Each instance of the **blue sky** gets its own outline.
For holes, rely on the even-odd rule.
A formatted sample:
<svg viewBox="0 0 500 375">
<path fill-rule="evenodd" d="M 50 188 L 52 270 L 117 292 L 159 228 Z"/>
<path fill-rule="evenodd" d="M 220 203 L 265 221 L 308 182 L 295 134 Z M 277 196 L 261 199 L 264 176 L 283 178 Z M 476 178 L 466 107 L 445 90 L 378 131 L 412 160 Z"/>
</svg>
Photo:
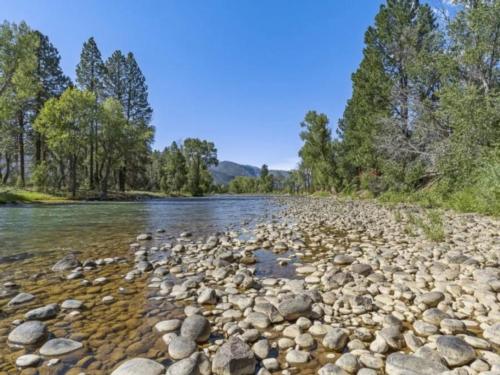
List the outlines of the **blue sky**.
<svg viewBox="0 0 500 375">
<path fill-rule="evenodd" d="M 147 79 L 156 128 L 155 147 L 161 149 L 172 141 L 190 137 L 198 137 L 215 141 L 220 159 L 261 166 L 265 162 L 273 168 L 286 169 L 294 167 L 300 146 L 299 125 L 307 110 L 312 109 L 327 113 L 333 130 L 351 92 L 350 77 L 361 61 L 364 31 L 373 21 L 382 0 L 168 0 L 164 1 L 98 0 L 75 1 L 61 0 L 1 0 L 0 5 L 1 17 L 13 22 L 24 20 L 32 27 L 46 34 L 61 53 L 64 72 L 73 78 L 83 42 L 93 35 L 105 59 L 116 49 L 134 53 Z"/>
</svg>

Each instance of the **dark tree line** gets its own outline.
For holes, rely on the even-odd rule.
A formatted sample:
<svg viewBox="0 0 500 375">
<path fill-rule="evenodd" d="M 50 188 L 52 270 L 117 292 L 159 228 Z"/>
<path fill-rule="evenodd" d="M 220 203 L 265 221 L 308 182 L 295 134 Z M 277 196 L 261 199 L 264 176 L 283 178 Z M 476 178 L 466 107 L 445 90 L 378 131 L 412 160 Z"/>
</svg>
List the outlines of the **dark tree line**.
<svg viewBox="0 0 500 375">
<path fill-rule="evenodd" d="M 388 0 L 381 7 L 373 25 L 365 32 L 365 45 L 360 66 L 352 76 L 353 91 L 338 125 L 338 134 L 334 140 L 331 136 L 326 115 L 309 112 L 302 123 L 304 144 L 300 152 L 301 164 L 288 181 L 289 191 L 347 191 L 364 190 L 376 195 L 394 192 L 408 194 L 419 192 L 438 201 L 451 202 L 453 207 L 481 210 L 485 212 L 499 212 L 500 190 L 500 2 L 493 0 L 456 0 L 454 16 L 439 19 L 431 7 L 416 0 Z"/>
<path fill-rule="evenodd" d="M 150 189 L 155 190 L 160 190 L 168 194 L 189 194 L 195 196 L 200 196 L 206 193 L 214 191 L 213 179 L 209 171 L 210 166 L 215 166 L 218 164 L 217 153 L 214 143 L 208 141 L 195 138 L 186 138 L 180 146 L 175 141 L 161 152 L 155 151 L 153 155 L 153 161 L 150 172 L 150 178 L 151 184 Z"/>
</svg>

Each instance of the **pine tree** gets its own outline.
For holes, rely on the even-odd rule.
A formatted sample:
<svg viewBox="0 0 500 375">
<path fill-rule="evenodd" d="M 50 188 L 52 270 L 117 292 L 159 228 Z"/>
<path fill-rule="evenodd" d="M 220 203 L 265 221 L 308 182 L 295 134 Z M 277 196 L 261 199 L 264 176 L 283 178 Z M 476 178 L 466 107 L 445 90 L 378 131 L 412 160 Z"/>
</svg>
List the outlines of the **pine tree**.
<svg viewBox="0 0 500 375">
<path fill-rule="evenodd" d="M 327 191 L 332 186 L 333 176 L 333 161 L 331 132 L 328 126 L 329 122 L 328 117 L 324 114 L 319 114 L 315 111 L 309 111 L 306 115 L 304 120 L 300 126 L 305 129 L 299 134 L 304 143 L 298 154 L 302 158 L 301 168 L 310 175 L 309 188 Z"/>
<path fill-rule="evenodd" d="M 35 109 L 37 115 L 47 100 L 51 98 L 60 96 L 70 84 L 70 80 L 63 72 L 60 65 L 60 56 L 58 51 L 52 44 L 47 36 L 38 31 L 35 31 L 39 41 L 38 47 L 36 51 L 37 57 L 37 69 L 36 74 L 40 83 L 38 92 L 36 96 Z M 34 137 L 35 153 L 34 157 L 36 166 L 42 161 L 46 159 L 45 151 L 43 145 L 43 139 L 39 133 L 35 132 Z"/>
<path fill-rule="evenodd" d="M 94 94 L 96 102 L 96 113 L 97 111 L 97 103 L 103 99 L 104 81 L 106 71 L 105 66 L 102 60 L 101 54 L 93 37 L 91 37 L 83 45 L 79 63 L 76 68 L 76 81 L 80 89 L 89 91 Z M 97 152 L 98 142 L 97 136 L 99 129 L 99 125 L 97 121 L 93 121 L 90 125 L 88 133 L 88 153 L 89 157 L 88 166 L 88 180 L 89 188 L 93 189 L 95 184 L 98 180 L 98 162 L 94 156 Z"/>
<path fill-rule="evenodd" d="M 163 154 L 162 181 L 162 190 L 168 193 L 180 193 L 186 183 L 187 178 L 186 161 L 181 148 L 179 148 L 176 142 L 172 142 L 171 146 L 165 149 Z"/>
</svg>

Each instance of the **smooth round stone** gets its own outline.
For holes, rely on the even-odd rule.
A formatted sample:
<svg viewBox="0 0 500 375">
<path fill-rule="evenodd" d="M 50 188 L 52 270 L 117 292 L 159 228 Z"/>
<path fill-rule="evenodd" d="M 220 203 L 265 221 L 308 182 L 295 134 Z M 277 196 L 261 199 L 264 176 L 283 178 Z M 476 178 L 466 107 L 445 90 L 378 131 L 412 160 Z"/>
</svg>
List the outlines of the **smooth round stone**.
<svg viewBox="0 0 500 375">
<path fill-rule="evenodd" d="M 347 333 L 341 329 L 335 328 L 327 333 L 323 340 L 323 346 L 328 349 L 336 351 L 340 351 L 344 348 L 347 343 L 348 337 Z"/>
<path fill-rule="evenodd" d="M 447 319 L 450 318 L 449 314 L 437 308 L 430 308 L 432 309 L 428 309 L 423 313 L 422 318 L 424 321 L 435 325 L 439 325 L 443 319 Z"/>
<path fill-rule="evenodd" d="M 210 335 L 210 324 L 208 320 L 204 317 L 200 315 L 191 315 L 186 318 L 182 323 L 180 332 L 181 336 L 186 337 L 200 343 L 207 341 Z"/>
<path fill-rule="evenodd" d="M 56 304 L 50 304 L 45 306 L 28 311 L 25 315 L 26 320 L 41 320 L 48 319 L 52 318 L 56 316 L 59 310 L 58 305 Z"/>
<path fill-rule="evenodd" d="M 203 354 L 194 352 L 190 357 L 181 360 L 176 362 L 170 366 L 167 370 L 166 375 L 185 375 L 202 374 L 209 373 L 209 367 L 208 358 Z"/>
<path fill-rule="evenodd" d="M 27 303 L 33 301 L 35 298 L 34 294 L 26 293 L 23 292 L 16 295 L 16 296 L 9 301 L 8 306 L 15 306 Z"/>
<path fill-rule="evenodd" d="M 280 368 L 278 360 L 275 358 L 267 358 L 261 361 L 263 365 L 267 370 L 274 371 L 278 370 Z"/>
<path fill-rule="evenodd" d="M 426 337 L 430 336 L 434 334 L 438 331 L 438 328 L 434 325 L 420 320 L 413 322 L 413 327 L 417 335 Z"/>
<path fill-rule="evenodd" d="M 270 324 L 269 318 L 264 314 L 260 312 L 250 312 L 247 316 L 245 320 L 253 326 L 253 327 L 262 329 L 266 329 Z"/>
<path fill-rule="evenodd" d="M 436 307 L 445 297 L 443 293 L 438 291 L 435 291 L 431 292 L 425 293 L 417 297 L 415 302 L 418 304 L 422 303 L 430 307 Z"/>
<path fill-rule="evenodd" d="M 20 356 L 16 360 L 16 366 L 23 368 L 28 367 L 33 367 L 37 365 L 42 359 L 43 358 L 38 355 L 32 354 L 28 354 Z"/>
<path fill-rule="evenodd" d="M 312 324 L 312 323 L 309 319 L 304 317 L 299 317 L 301 318 L 298 318 L 295 324 L 302 330 L 306 330 L 310 328 Z"/>
<path fill-rule="evenodd" d="M 348 353 L 345 353 L 340 356 L 335 363 L 335 364 L 343 369 L 349 373 L 355 373 L 359 366 L 358 360 L 356 356 L 352 354 Z"/>
<path fill-rule="evenodd" d="M 294 341 L 289 338 L 280 338 L 278 341 L 278 347 L 281 349 L 287 349 L 292 347 L 295 345 Z"/>
<path fill-rule="evenodd" d="M 194 340 L 187 337 L 177 336 L 173 338 L 168 346 L 168 353 L 171 358 L 176 360 L 183 359 L 188 357 L 196 350 L 197 346 Z"/>
<path fill-rule="evenodd" d="M 333 263 L 339 265 L 348 265 L 354 262 L 355 259 L 351 256 L 343 254 L 342 254 L 335 256 L 333 260 Z"/>
<path fill-rule="evenodd" d="M 139 374 L 144 375 L 158 375 L 163 374 L 165 370 L 164 366 L 152 360 L 144 358 L 135 358 L 125 362 L 112 372 L 111 375 L 135 375 Z"/>
<path fill-rule="evenodd" d="M 449 370 L 447 367 L 440 363 L 432 360 L 411 355 L 407 355 L 402 353 L 397 352 L 389 355 L 386 360 L 385 371 L 387 375 L 401 375 L 405 374 L 420 375 L 424 375 L 439 374 Z"/>
<path fill-rule="evenodd" d="M 314 336 L 323 336 L 327 334 L 328 332 L 328 331 L 325 325 L 321 324 L 313 324 L 309 329 L 308 331 Z"/>
<path fill-rule="evenodd" d="M 487 339 L 494 344 L 499 345 L 500 345 L 500 323 L 497 323 L 485 329 L 483 333 L 483 337 Z"/>
<path fill-rule="evenodd" d="M 182 321 L 178 319 L 170 319 L 172 320 L 167 320 L 158 322 L 155 326 L 155 329 L 160 333 L 166 333 L 173 332 L 180 328 Z"/>
<path fill-rule="evenodd" d="M 444 333 L 449 334 L 453 334 L 465 332 L 466 328 L 465 324 L 460 320 L 456 319 L 443 319 L 440 324 L 441 331 Z"/>
<path fill-rule="evenodd" d="M 467 364 L 471 362 L 476 358 L 476 354 L 473 348 L 463 340 L 457 337 L 453 336 L 439 336 L 436 342 L 437 350 L 445 359 L 449 366 L 461 366 Z"/>
<path fill-rule="evenodd" d="M 270 347 L 269 343 L 267 339 L 263 339 L 258 341 L 252 346 L 252 349 L 255 354 L 258 358 L 263 359 L 267 358 L 269 355 Z"/>
<path fill-rule="evenodd" d="M 58 356 L 67 354 L 82 348 L 83 344 L 79 342 L 70 339 L 60 338 L 56 338 L 48 341 L 40 348 L 40 354 L 47 356 Z"/>
<path fill-rule="evenodd" d="M 372 267 L 370 265 L 361 263 L 355 263 L 357 264 L 352 264 L 351 269 L 352 272 L 359 275 L 366 276 L 370 275 L 373 271 Z"/>
<path fill-rule="evenodd" d="M 38 342 L 47 335 L 47 328 L 45 324 L 39 321 L 28 321 L 18 326 L 11 331 L 8 337 L 8 341 L 14 344 L 27 345 L 32 345 Z"/>
<path fill-rule="evenodd" d="M 61 305 L 61 308 L 64 309 L 71 310 L 69 309 L 74 309 L 76 310 L 82 308 L 83 304 L 83 302 L 78 300 L 72 299 L 67 299 L 69 300 L 65 300 Z"/>
<path fill-rule="evenodd" d="M 286 362 L 292 365 L 296 364 L 300 364 L 307 363 L 309 359 L 309 353 L 305 352 L 306 351 L 294 350 L 290 350 L 286 355 L 286 359 L 285 357 Z"/>
<path fill-rule="evenodd" d="M 313 347 L 315 343 L 315 341 L 311 334 L 307 333 L 303 333 L 295 337 L 295 342 L 300 348 L 305 349 L 309 349 Z"/>
<path fill-rule="evenodd" d="M 318 375 L 350 375 L 345 370 L 335 364 L 329 363 L 321 367 L 318 371 Z"/>
</svg>

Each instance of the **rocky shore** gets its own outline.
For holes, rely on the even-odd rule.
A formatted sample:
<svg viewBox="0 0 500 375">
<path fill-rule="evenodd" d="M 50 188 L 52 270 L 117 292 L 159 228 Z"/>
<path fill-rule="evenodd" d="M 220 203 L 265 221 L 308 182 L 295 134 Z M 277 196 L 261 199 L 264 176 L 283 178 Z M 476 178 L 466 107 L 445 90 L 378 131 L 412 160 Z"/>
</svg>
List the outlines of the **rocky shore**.
<svg viewBox="0 0 500 375">
<path fill-rule="evenodd" d="M 162 239 L 162 231 L 140 234 L 125 255 L 84 260 L 71 253 L 55 263 L 45 275 L 60 283 L 61 293 L 51 296 L 38 284 L 40 277 L 20 286 L 16 279 L 3 281 L 0 291 L 0 374 L 20 374 L 207 375 L 283 374 L 358 375 L 500 374 L 500 223 L 494 218 L 443 212 L 444 238 L 439 243 L 428 238 L 420 226 L 412 226 L 412 218 L 425 215 L 424 210 L 409 206 L 387 207 L 372 202 L 311 198 L 278 198 L 280 208 L 273 219 L 261 222 L 244 234 L 234 231 L 214 234 L 207 238 L 198 238 L 196 233 L 180 233 L 176 238 Z M 98 317 L 107 319 L 96 329 L 90 329 Z"/>
</svg>

